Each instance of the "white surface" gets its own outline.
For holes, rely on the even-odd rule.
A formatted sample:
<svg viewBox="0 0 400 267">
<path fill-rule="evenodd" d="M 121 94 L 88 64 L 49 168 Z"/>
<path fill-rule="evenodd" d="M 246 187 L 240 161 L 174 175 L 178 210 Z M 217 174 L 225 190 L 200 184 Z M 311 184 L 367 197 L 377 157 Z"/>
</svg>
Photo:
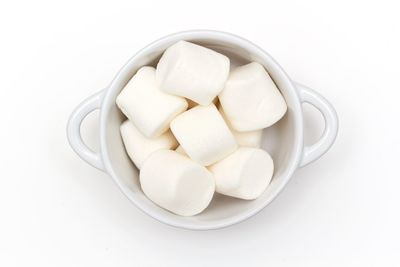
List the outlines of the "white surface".
<svg viewBox="0 0 400 267">
<path fill-rule="evenodd" d="M 195 266 L 250 265 L 267 266 L 399 266 L 398 241 L 400 237 L 399 189 L 400 183 L 398 166 L 400 145 L 398 90 L 400 47 L 398 6 L 396 1 L 336 1 L 331 3 L 307 0 L 303 1 L 274 1 L 263 7 L 258 2 L 234 5 L 231 1 L 203 1 L 201 5 L 176 1 L 144 2 L 80 2 L 56 3 L 52 1 L 28 1 L 3 3 L 0 9 L 0 28 L 2 35 L 0 54 L 0 89 L 2 127 L 1 135 L 0 224 L 0 266 L 7 266 L 172 266 L 187 266 L 188 261 Z M 256 216 L 238 225 L 218 231 L 196 232 L 175 229 L 157 222 L 137 210 L 119 191 L 108 176 L 86 164 L 71 151 L 66 140 L 65 125 L 71 111 L 84 98 L 107 86 L 117 71 L 133 53 L 155 39 L 169 33 L 192 28 L 208 28 L 229 31 L 249 39 L 267 50 L 285 69 L 292 78 L 315 89 L 332 102 L 340 117 L 340 132 L 332 149 L 318 161 L 296 172 L 288 186 L 274 202 Z M 305 105 L 307 133 L 306 142 L 311 143 L 318 138 L 323 123 L 317 112 Z M 96 148 L 97 114 L 91 114 L 84 124 L 84 137 Z"/>
<path fill-rule="evenodd" d="M 229 74 L 230 66 L 230 61 L 228 57 L 208 48 L 184 41 L 179 41 L 166 49 L 157 65 L 156 78 L 158 85 L 162 91 L 179 96 L 185 97 L 193 101 L 202 105 L 209 105 L 223 89 Z"/>
</svg>

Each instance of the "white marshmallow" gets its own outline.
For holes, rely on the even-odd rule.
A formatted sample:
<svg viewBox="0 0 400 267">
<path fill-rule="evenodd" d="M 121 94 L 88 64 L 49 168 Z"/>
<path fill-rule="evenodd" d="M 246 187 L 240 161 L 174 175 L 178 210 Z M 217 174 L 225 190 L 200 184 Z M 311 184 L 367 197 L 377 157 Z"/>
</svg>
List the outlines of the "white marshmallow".
<svg viewBox="0 0 400 267">
<path fill-rule="evenodd" d="M 226 158 L 207 168 L 214 174 L 216 185 L 216 191 L 222 194 L 234 197 L 248 200 L 255 199 L 262 194 L 272 179 L 274 168 L 272 159 L 268 153 L 261 149 L 242 147 L 237 150 Z"/>
<path fill-rule="evenodd" d="M 187 103 L 185 99 L 180 97 L 169 95 L 159 90 L 155 81 L 155 69 L 151 67 L 142 67 L 133 77 L 118 96 L 116 102 L 121 110 L 135 125 L 145 136 L 150 138 L 157 137 L 168 130 L 170 121 L 177 115 L 187 109 Z"/>
<path fill-rule="evenodd" d="M 225 114 L 222 107 L 219 107 L 219 111 L 235 138 L 237 143 L 239 146 L 260 148 L 262 137 L 262 130 L 258 130 L 245 132 L 240 132 L 235 130 L 232 126 Z"/>
<path fill-rule="evenodd" d="M 160 150 L 150 155 L 143 165 L 140 174 L 140 181 L 142 189 L 146 196 L 158 205 L 176 214 L 183 216 L 191 216 L 200 213 L 209 205 L 215 190 L 215 182 L 212 174 L 204 167 L 184 156 L 171 150 Z"/>
<path fill-rule="evenodd" d="M 197 106 L 177 116 L 171 123 L 171 129 L 179 143 L 190 158 L 198 162 L 204 166 L 208 166 L 222 159 L 237 149 L 237 145 L 234 138 L 224 120 L 214 105 L 212 104 L 208 106 Z"/>
<path fill-rule="evenodd" d="M 201 105 L 209 105 L 216 96 L 221 92 L 228 77 L 230 63 L 229 58 L 210 49 L 191 43 L 184 41 L 180 41 L 166 49 L 157 66 L 156 79 L 158 84 L 163 91 L 171 94 L 186 97 Z"/>
<path fill-rule="evenodd" d="M 228 119 L 231 123 L 233 128 L 239 131 L 250 131 L 262 129 L 270 126 L 282 118 L 288 108 L 283 97 L 271 78 L 262 65 L 258 63 L 254 62 L 249 64 L 239 67 L 232 71 L 223 91 L 219 95 L 220 102 Z"/>
<path fill-rule="evenodd" d="M 134 125 L 133 123 L 128 120 L 121 124 L 120 129 L 121 134 L 127 153 L 139 170 L 143 163 L 151 153 L 161 149 L 175 149 L 178 145 L 177 141 L 170 131 L 165 132 L 160 136 L 156 138 L 148 138 L 141 133 Z"/>
</svg>

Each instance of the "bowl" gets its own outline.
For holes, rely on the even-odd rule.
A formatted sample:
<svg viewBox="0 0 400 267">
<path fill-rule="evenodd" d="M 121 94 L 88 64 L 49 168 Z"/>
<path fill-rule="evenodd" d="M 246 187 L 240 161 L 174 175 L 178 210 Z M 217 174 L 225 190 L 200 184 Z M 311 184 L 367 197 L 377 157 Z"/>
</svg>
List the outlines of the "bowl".
<svg viewBox="0 0 400 267">
<path fill-rule="evenodd" d="M 169 35 L 157 40 L 145 47 L 132 57 L 121 69 L 107 88 L 84 100 L 72 113 L 67 127 L 67 136 L 73 150 L 84 160 L 93 166 L 109 174 L 119 188 L 137 208 L 157 220 L 172 226 L 195 230 L 203 230 L 223 228 L 240 222 L 254 215 L 268 205 L 282 190 L 297 169 L 306 165 L 316 160 L 328 150 L 334 142 L 338 129 L 338 120 L 335 110 L 327 100 L 315 91 L 292 81 L 278 63 L 264 50 L 247 40 L 229 33 L 207 30 L 192 30 Z M 126 154 L 119 130 L 120 125 L 125 119 L 115 104 L 116 97 L 140 67 L 147 65 L 155 66 L 165 49 L 180 40 L 186 40 L 209 48 L 229 56 L 233 67 L 255 61 L 264 66 L 285 98 L 288 108 L 286 115 L 276 124 L 264 130 L 263 135 L 262 148 L 267 150 L 274 159 L 275 171 L 272 181 L 263 194 L 255 200 L 249 201 L 241 200 L 216 194 L 208 208 L 200 214 L 190 217 L 184 217 L 171 213 L 156 205 L 143 194 L 139 182 L 139 172 Z M 320 139 L 315 143 L 309 146 L 304 146 L 304 129 L 302 103 L 309 103 L 318 109 L 324 117 L 325 129 Z M 100 152 L 94 152 L 87 147 L 82 140 L 80 133 L 80 126 L 85 117 L 96 109 L 100 109 Z"/>
</svg>

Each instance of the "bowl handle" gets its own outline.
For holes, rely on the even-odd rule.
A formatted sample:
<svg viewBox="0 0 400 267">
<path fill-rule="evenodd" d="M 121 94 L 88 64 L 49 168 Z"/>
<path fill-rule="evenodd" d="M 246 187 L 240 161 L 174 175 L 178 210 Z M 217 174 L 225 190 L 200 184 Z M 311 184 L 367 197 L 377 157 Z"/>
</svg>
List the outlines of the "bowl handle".
<svg viewBox="0 0 400 267">
<path fill-rule="evenodd" d="M 100 153 L 92 151 L 83 141 L 81 135 L 80 130 L 82 122 L 86 117 L 90 113 L 99 108 L 100 110 L 103 99 L 104 94 L 104 90 L 103 90 L 85 99 L 81 104 L 79 104 L 76 108 L 71 115 L 68 122 L 67 129 L 67 135 L 70 145 L 75 152 L 85 161 L 91 165 L 102 171 L 105 171 L 105 169 Z"/>
<path fill-rule="evenodd" d="M 301 84 L 295 83 L 299 93 L 300 97 L 302 103 L 307 103 L 312 105 L 320 111 L 324 118 L 325 124 L 324 132 L 319 140 L 314 144 L 309 146 L 305 146 L 303 150 L 303 155 L 299 166 L 302 167 L 316 160 L 320 157 L 327 152 L 334 142 L 336 138 L 338 130 L 338 118 L 335 110 L 331 104 L 322 96 L 315 91 Z"/>
</svg>

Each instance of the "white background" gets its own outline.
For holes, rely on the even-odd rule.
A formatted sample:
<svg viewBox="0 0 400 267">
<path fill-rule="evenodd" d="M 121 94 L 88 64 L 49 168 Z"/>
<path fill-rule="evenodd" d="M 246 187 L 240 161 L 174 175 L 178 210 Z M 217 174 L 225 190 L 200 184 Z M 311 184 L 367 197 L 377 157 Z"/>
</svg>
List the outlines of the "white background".
<svg viewBox="0 0 400 267">
<path fill-rule="evenodd" d="M 400 19 L 398 1 L 319 1 L 315 0 L 293 1 L 149 1 L 2 1 L 0 5 L 0 171 L 0 266 L 275 266 L 400 266 L 400 250 L 400 125 Z M 81 161 L 68 146 L 65 129 L 69 114 L 81 100 L 105 87 L 128 58 L 148 43 L 169 33 L 194 28 L 223 30 L 243 36 L 267 50 L 285 69 L 292 78 L 315 89 L 329 99 L 336 108 L 340 119 L 340 130 L 336 143 L 329 152 L 318 161 L 298 171 L 281 195 L 258 215 L 238 225 L 217 231 L 197 232 L 176 229 L 157 222 L 142 213 L 125 198 L 108 176 Z M 306 107 L 307 143 L 314 141 L 322 129 L 322 119 L 314 109 Z M 92 114 L 84 124 L 84 136 L 92 147 L 97 148 L 97 114 Z"/>
</svg>

